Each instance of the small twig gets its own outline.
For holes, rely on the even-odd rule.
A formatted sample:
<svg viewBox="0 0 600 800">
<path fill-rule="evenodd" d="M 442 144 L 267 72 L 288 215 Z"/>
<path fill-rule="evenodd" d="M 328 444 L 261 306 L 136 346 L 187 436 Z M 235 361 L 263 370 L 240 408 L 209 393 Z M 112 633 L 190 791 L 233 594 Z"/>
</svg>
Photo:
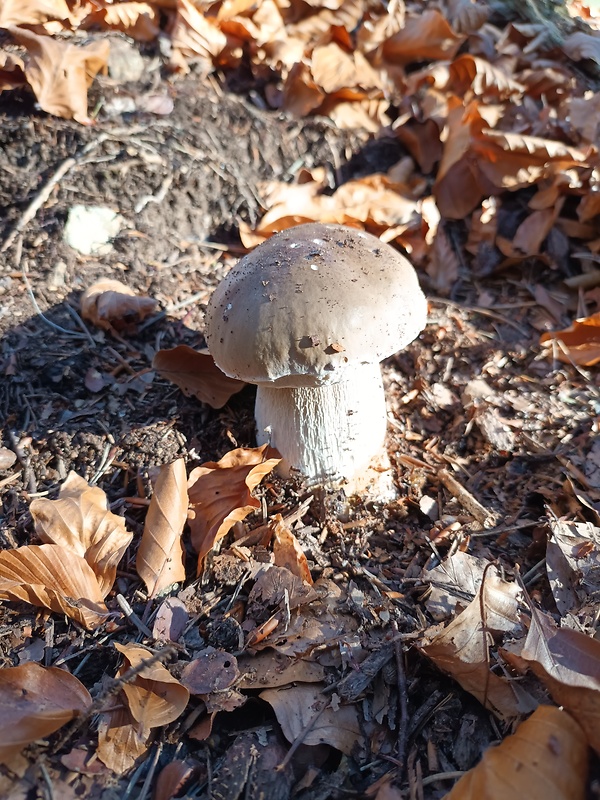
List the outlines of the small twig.
<svg viewBox="0 0 600 800">
<path fill-rule="evenodd" d="M 287 767 L 296 751 L 301 745 L 306 737 L 314 727 L 322 714 L 329 706 L 329 703 L 323 702 L 321 707 L 314 715 L 309 722 L 296 738 L 290 748 L 283 760 L 275 769 L 275 771 L 280 772 L 284 771 Z"/>
<path fill-rule="evenodd" d="M 169 175 L 163 180 L 159 189 L 154 195 L 144 195 L 138 200 L 134 208 L 135 214 L 139 213 L 150 203 L 155 203 L 160 204 L 164 199 L 173 182 L 173 174 Z"/>
<path fill-rule="evenodd" d="M 8 428 L 7 433 L 11 446 L 17 457 L 17 458 L 23 469 L 23 481 L 28 487 L 28 491 L 30 495 L 37 492 L 37 483 L 35 475 L 30 463 L 30 458 L 25 453 L 13 431 Z"/>
<path fill-rule="evenodd" d="M 130 622 L 134 624 L 142 634 L 148 638 L 153 639 L 152 631 L 147 627 L 133 610 L 127 600 L 121 594 L 117 594 L 116 598 L 117 602 Z"/>
<path fill-rule="evenodd" d="M 24 271 L 21 276 L 35 311 L 40 318 L 50 327 L 56 331 L 68 336 L 79 339 L 87 338 L 85 334 L 63 328 L 47 318 L 41 310 L 34 295 L 32 288 L 26 273 Z"/>
<path fill-rule="evenodd" d="M 13 243 L 18 234 L 24 229 L 29 222 L 33 220 L 40 209 L 49 198 L 54 188 L 59 182 L 84 156 L 88 154 L 97 147 L 107 138 L 106 134 L 102 134 L 86 145 L 78 156 L 68 158 L 63 161 L 37 194 L 23 213 L 21 217 L 17 222 L 8 235 L 0 248 L 1 253 L 5 252 Z"/>
<path fill-rule="evenodd" d="M 441 469 L 438 473 L 439 478 L 442 483 L 466 510 L 479 522 L 486 528 L 493 527 L 496 523 L 495 515 L 487 509 L 463 486 L 445 469 Z"/>
<path fill-rule="evenodd" d="M 77 312 L 71 305 L 67 303 L 66 307 L 68 311 L 74 320 L 88 339 L 93 348 L 97 345 L 91 334 L 80 315 Z"/>
<path fill-rule="evenodd" d="M 424 777 L 421 782 L 422 786 L 426 786 L 430 784 L 434 783 L 438 781 L 451 780 L 455 780 L 461 778 L 465 773 L 462 771 L 452 771 L 450 772 L 446 772 L 438 773 Z"/>
<path fill-rule="evenodd" d="M 40 761 L 39 768 L 45 785 L 46 791 L 46 795 L 49 800 L 55 800 L 54 788 L 49 774 L 44 764 Z"/>
<path fill-rule="evenodd" d="M 400 777 L 401 779 L 406 762 L 406 753 L 408 738 L 408 726 L 409 725 L 407 688 L 406 675 L 404 665 L 404 654 L 402 645 L 400 641 L 396 639 L 394 646 L 397 675 L 398 702 L 400 711 L 400 717 L 398 726 L 397 745 L 397 758 L 399 762 Z M 395 622 L 393 626 L 397 629 Z"/>
<path fill-rule="evenodd" d="M 145 800 L 152 786 L 152 783 L 158 762 L 163 748 L 163 742 L 158 742 L 147 774 L 137 800 Z"/>
</svg>

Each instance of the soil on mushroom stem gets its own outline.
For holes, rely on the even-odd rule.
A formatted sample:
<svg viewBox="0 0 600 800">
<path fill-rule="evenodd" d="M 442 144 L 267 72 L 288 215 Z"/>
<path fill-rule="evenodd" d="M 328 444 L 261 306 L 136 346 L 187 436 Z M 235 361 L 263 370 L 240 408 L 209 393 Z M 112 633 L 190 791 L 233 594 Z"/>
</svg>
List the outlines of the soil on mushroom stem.
<svg viewBox="0 0 600 800">
<path fill-rule="evenodd" d="M 258 180 L 288 176 L 298 163 L 311 168 L 360 151 L 364 136 L 336 131 L 327 123 L 312 120 L 296 123 L 257 111 L 239 98 L 198 95 L 197 87 L 181 94 L 173 114 L 164 120 L 106 127 L 109 135 L 88 163 L 68 174 L 24 232 L 20 261 L 11 247 L 0 270 L 1 350 L 0 416 L 6 420 L 2 445 L 10 447 L 9 430 L 21 441 L 25 462 L 0 475 L 3 514 L 0 547 L 14 547 L 33 540 L 27 495 L 54 490 L 71 469 L 90 480 L 114 454 L 115 464 L 98 479 L 115 510 L 124 510 L 136 537 L 143 527 L 144 510 L 124 503 L 125 498 L 148 490 L 150 470 L 191 451 L 199 461 L 216 460 L 233 447 L 253 445 L 253 388 L 247 388 L 220 411 L 210 410 L 149 373 L 154 351 L 180 344 L 202 346 L 203 312 L 208 297 L 236 252 L 236 224 L 258 216 Z M 498 306 L 513 305 L 508 318 L 465 311 L 451 303 L 432 304 L 431 325 L 416 343 L 384 364 L 385 391 L 395 423 L 388 437 L 390 455 L 400 477 L 402 500 L 386 506 L 356 504 L 346 508 L 336 492 L 318 493 L 298 535 L 311 542 L 315 576 L 324 575 L 351 589 L 347 613 L 361 625 L 361 647 L 377 649 L 383 620 L 395 620 L 403 630 L 420 630 L 424 619 L 423 590 L 416 581 L 431 552 L 427 539 L 435 525 L 423 510 L 422 497 L 445 501 L 441 512 L 465 525 L 469 512 L 445 491 L 436 473 L 418 467 L 425 448 L 461 465 L 461 477 L 470 491 L 505 518 L 537 519 L 549 496 L 561 488 L 563 476 L 557 462 L 543 453 L 511 455 L 509 431 L 523 429 L 550 451 L 568 436 L 581 467 L 592 445 L 589 435 L 591 389 L 574 370 L 553 374 L 547 362 L 536 361 L 537 331 L 530 326 L 529 294 L 516 283 L 489 277 L 484 283 Z M 501 731 L 477 702 L 420 658 L 408 656 L 409 713 L 421 722 L 409 740 L 419 759 L 437 758 L 438 770 L 468 769 Z M 5 169 L 0 169 L 0 204 L 7 209 L 0 230 L 1 241 L 37 191 L 65 158 L 73 155 L 98 132 L 15 108 L 0 115 L 0 139 Z M 166 305 L 184 303 L 173 315 L 119 339 L 108 333 L 94 344 L 53 331 L 34 311 L 20 274 L 26 269 L 37 302 L 51 321 L 75 332 L 79 330 L 68 308 L 84 288 L 107 273 Z M 68 209 L 77 203 L 115 207 L 132 221 L 103 258 L 79 258 L 60 238 Z M 16 663 L 32 632 L 44 637 L 43 621 L 28 607 L 3 608 L 0 650 L 4 667 Z M 523 573 L 540 560 L 539 542 L 527 527 L 499 541 L 483 538 L 475 548 L 481 556 L 502 558 L 510 568 L 519 559 Z M 219 758 L 243 729 L 274 720 L 256 700 L 246 716 L 219 714 L 210 744 Z M 337 779 L 340 786 L 366 788 L 388 769 L 380 760 L 358 775 L 343 759 L 321 761 L 323 786 Z M 265 496 L 269 513 L 293 511 L 307 494 L 301 484 L 273 479 Z M 210 569 L 202 590 L 215 607 L 228 604 L 236 587 Z M 377 162 L 377 144 L 353 160 L 353 169 L 389 167 L 389 142 Z M 56 619 L 51 650 L 55 658 L 73 639 L 73 628 Z M 78 676 L 90 688 L 102 677 L 107 661 L 91 660 Z M 166 199 L 133 213 L 141 197 L 156 194 L 167 177 L 174 177 Z M 482 377 L 496 399 L 483 395 L 466 408 L 465 389 Z M 377 685 L 378 697 L 394 697 L 396 676 L 385 675 Z M 234 246 L 230 257 L 202 244 L 205 239 Z M 473 307 L 480 303 L 476 289 L 468 285 L 461 299 Z M 382 601 L 381 586 L 398 593 L 395 604 Z M 49 768 L 56 777 L 63 770 L 57 756 L 49 756 Z M 118 640 L 133 641 L 136 630 L 128 627 Z M 133 573 L 134 552 L 121 569 Z M 132 582 L 122 584 L 133 603 Z M 443 794 L 438 788 L 427 787 L 432 798 Z M 188 740 L 183 757 L 196 746 Z"/>
</svg>

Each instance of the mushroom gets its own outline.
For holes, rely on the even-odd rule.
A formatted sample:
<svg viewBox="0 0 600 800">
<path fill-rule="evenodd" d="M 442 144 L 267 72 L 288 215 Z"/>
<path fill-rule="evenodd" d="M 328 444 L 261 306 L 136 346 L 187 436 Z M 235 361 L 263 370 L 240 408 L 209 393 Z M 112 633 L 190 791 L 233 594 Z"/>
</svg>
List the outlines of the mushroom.
<svg viewBox="0 0 600 800">
<path fill-rule="evenodd" d="M 216 364 L 226 375 L 257 385 L 255 413 L 258 444 L 271 443 L 283 456 L 279 471 L 298 470 L 310 485 L 352 482 L 383 450 L 387 416 L 379 361 L 405 347 L 420 333 L 426 322 L 426 301 L 411 263 L 392 247 L 362 230 L 334 224 L 308 223 L 278 233 L 241 259 L 217 287 L 207 307 L 206 340 Z"/>
</svg>

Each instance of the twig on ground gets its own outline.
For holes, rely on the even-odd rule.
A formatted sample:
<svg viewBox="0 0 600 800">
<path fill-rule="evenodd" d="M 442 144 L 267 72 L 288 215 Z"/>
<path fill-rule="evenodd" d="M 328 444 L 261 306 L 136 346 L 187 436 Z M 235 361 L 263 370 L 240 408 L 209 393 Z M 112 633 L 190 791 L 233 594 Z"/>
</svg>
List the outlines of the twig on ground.
<svg viewBox="0 0 600 800">
<path fill-rule="evenodd" d="M 305 738 L 314 727 L 322 714 L 329 705 L 328 703 L 324 702 L 321 707 L 313 716 L 309 722 L 296 738 L 290 748 L 283 760 L 275 769 L 278 772 L 283 772 L 290 763 L 292 758 L 296 751 L 303 743 Z"/>
<path fill-rule="evenodd" d="M 143 195 L 137 202 L 134 208 L 135 214 L 139 213 L 150 203 L 160 204 L 166 196 L 173 182 L 173 174 L 165 176 L 158 191 L 153 195 Z"/>
<path fill-rule="evenodd" d="M 36 215 L 39 210 L 49 198 L 54 188 L 67 173 L 74 167 L 87 155 L 98 146 L 107 138 L 106 134 L 100 134 L 97 138 L 87 144 L 78 156 L 70 157 L 63 161 L 37 194 L 25 210 L 22 215 L 8 235 L 0 248 L 0 252 L 5 252 L 13 243 L 17 236 Z"/>
<path fill-rule="evenodd" d="M 129 621 L 146 637 L 152 639 L 153 637 L 152 633 L 148 627 L 147 627 L 133 610 L 128 602 L 122 594 L 117 594 L 116 599 L 118 604 L 121 608 Z"/>
<path fill-rule="evenodd" d="M 408 725 L 409 721 L 408 710 L 408 697 L 406 677 L 404 666 L 404 654 L 402 645 L 400 640 L 395 640 L 394 646 L 397 676 L 398 702 L 400 714 L 398 725 L 397 744 L 397 757 L 399 764 L 399 769 L 400 773 L 398 777 L 401 779 L 406 762 L 406 753 L 408 738 Z M 393 626 L 397 632 L 397 626 L 394 621 Z"/>
<path fill-rule="evenodd" d="M 37 483 L 35 475 L 30 463 L 30 459 L 21 446 L 19 441 L 13 431 L 8 428 L 7 433 L 11 447 L 16 455 L 19 462 L 23 469 L 23 482 L 27 485 L 29 494 L 37 492 Z"/>
<path fill-rule="evenodd" d="M 54 330 L 58 332 L 73 338 L 82 339 L 87 338 L 85 334 L 63 328 L 50 320 L 45 316 L 38 304 L 26 273 L 24 271 L 21 276 L 35 311 L 42 321 Z"/>
<path fill-rule="evenodd" d="M 68 302 L 66 305 L 68 311 L 74 320 L 88 339 L 93 348 L 97 345 L 91 334 L 80 315 L 77 312 Z"/>
<path fill-rule="evenodd" d="M 475 497 L 446 470 L 442 469 L 437 473 L 441 482 L 462 506 L 479 522 L 486 528 L 494 526 L 497 521 L 493 512 L 484 507 Z"/>
<path fill-rule="evenodd" d="M 145 779 L 141 790 L 138 796 L 137 800 L 145 800 L 152 786 L 154 776 L 163 747 L 163 743 L 159 741 L 157 745 Z"/>
</svg>

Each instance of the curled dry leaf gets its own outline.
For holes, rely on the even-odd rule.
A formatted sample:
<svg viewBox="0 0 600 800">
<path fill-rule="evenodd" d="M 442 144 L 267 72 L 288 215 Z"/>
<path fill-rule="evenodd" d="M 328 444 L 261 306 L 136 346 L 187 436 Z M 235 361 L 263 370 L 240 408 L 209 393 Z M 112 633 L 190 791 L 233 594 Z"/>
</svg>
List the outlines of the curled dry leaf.
<svg viewBox="0 0 600 800">
<path fill-rule="evenodd" d="M 66 0 L 3 0 L 0 10 L 0 27 L 5 28 L 11 25 L 19 26 L 40 25 L 50 20 L 67 21 L 71 15 Z"/>
<path fill-rule="evenodd" d="M 106 494 L 101 488 L 89 484 L 74 472 L 70 472 L 60 490 L 58 499 L 54 501 L 43 498 L 34 500 L 29 507 L 35 525 L 36 533 L 43 542 L 58 545 L 85 559 L 95 573 L 103 598 L 109 593 L 114 583 L 117 566 L 134 536 L 126 530 L 124 519 L 109 510 Z"/>
<path fill-rule="evenodd" d="M 162 466 L 155 484 L 152 498 L 146 516 L 143 534 L 136 557 L 136 570 L 146 585 L 150 597 L 154 597 L 168 587 L 185 579 L 184 554 L 182 536 L 187 517 L 188 500 L 187 491 L 187 478 L 184 458 L 180 458 L 173 462 Z"/>
<path fill-rule="evenodd" d="M 171 32 L 171 37 L 174 53 L 173 62 L 181 69 L 188 72 L 187 62 L 195 63 L 205 76 L 213 70 L 214 61 L 221 53 L 227 45 L 227 39 L 224 33 L 218 28 L 189 0 L 176 0 L 177 14 Z"/>
<path fill-rule="evenodd" d="M 150 730 L 136 723 L 128 708 L 120 705 L 114 710 L 103 713 L 100 717 L 98 729 L 98 745 L 96 753 L 98 757 L 110 770 L 120 775 L 133 767 L 138 759 L 147 753 Z"/>
<path fill-rule="evenodd" d="M 43 110 L 53 115 L 87 124 L 91 122 L 87 112 L 87 91 L 91 84 L 95 75 L 107 65 L 110 48 L 108 40 L 100 40 L 81 47 L 45 36 L 40 36 L 26 29 L 8 26 L 12 39 L 27 49 L 28 59 L 25 64 L 25 76 Z"/>
<path fill-rule="evenodd" d="M 281 514 L 276 514 L 272 523 L 272 527 L 274 539 L 273 548 L 275 563 L 277 566 L 286 568 L 294 575 L 300 578 L 308 584 L 312 585 L 313 581 L 306 557 L 297 539 L 291 531 L 284 523 Z"/>
<path fill-rule="evenodd" d="M 0 92 L 8 89 L 12 89 L 21 86 L 26 82 L 24 72 L 24 63 L 21 58 L 12 53 L 7 53 L 0 50 Z"/>
<path fill-rule="evenodd" d="M 349 756 L 356 744 L 362 740 L 359 717 L 354 705 L 339 706 L 336 711 L 330 704 L 330 698 L 324 695 L 317 686 L 299 684 L 281 689 L 268 689 L 260 693 L 260 697 L 272 706 L 285 738 L 292 743 L 300 736 L 304 745 L 327 744 Z"/>
<path fill-rule="evenodd" d="M 123 689 L 132 717 L 144 728 L 160 727 L 175 721 L 183 712 L 189 699 L 189 692 L 162 664 L 156 662 L 142 668 L 132 681 L 124 684 Z M 121 675 L 131 667 L 138 668 L 143 662 L 153 658 L 153 653 L 141 646 L 132 644 L 124 645 L 115 643 L 116 649 L 123 654 L 126 660 L 119 674 Z"/>
<path fill-rule="evenodd" d="M 234 394 L 240 391 L 246 384 L 241 381 L 226 376 L 216 365 L 212 357 L 208 351 L 197 351 L 186 345 L 180 345 L 172 349 L 160 350 L 155 354 L 151 367 L 161 376 L 175 383 L 183 392 L 187 396 L 192 396 L 216 409 L 223 407 Z"/>
<path fill-rule="evenodd" d="M 440 631 L 435 627 L 428 632 L 429 642 L 419 648 L 441 669 L 451 675 L 464 689 L 472 694 L 483 704 L 500 717 L 511 717 L 530 709 L 523 705 L 527 699 L 516 694 L 514 683 L 510 683 L 494 673 L 490 672 L 489 655 L 489 634 L 512 633 L 519 631 L 518 602 L 519 589 L 517 584 L 504 582 L 493 569 L 488 568 L 474 600 L 445 628 Z"/>
<path fill-rule="evenodd" d="M 552 618 L 538 611 L 532 618 L 526 641 L 520 656 L 549 690 L 555 702 L 567 709 L 581 726 L 587 735 L 589 744 L 600 754 L 600 641 L 570 628 L 557 628 Z"/>
<path fill-rule="evenodd" d="M 576 319 L 570 327 L 564 330 L 545 333 L 540 338 L 541 343 L 547 345 L 557 344 L 552 353 L 563 363 L 574 363 L 580 366 L 593 366 L 600 362 L 600 311 L 588 317 Z"/>
<path fill-rule="evenodd" d="M 216 541 L 225 536 L 235 523 L 242 520 L 250 513 L 260 507 L 260 502 L 250 494 L 260 482 L 281 460 L 279 453 L 267 445 L 255 448 L 239 448 L 229 452 L 218 462 L 207 462 L 191 471 L 188 482 L 188 491 L 191 510 L 190 515 L 190 522 L 192 545 L 199 555 L 199 562 L 210 550 Z"/>
<path fill-rule="evenodd" d="M 583 731 L 568 713 L 553 706 L 540 706 L 531 717 L 520 725 L 515 733 L 502 741 L 498 746 L 489 748 L 478 765 L 464 775 L 446 796 L 446 800 L 504 800 L 509 797 L 531 800 L 581 800 L 585 797 L 588 765 L 588 749 Z"/>
<path fill-rule="evenodd" d="M 408 17 L 403 28 L 383 43 L 382 52 L 385 59 L 391 62 L 405 65 L 417 61 L 452 58 L 456 53 L 466 37 L 456 34 L 439 10 L 433 9 L 427 9 L 419 16 Z"/>
<path fill-rule="evenodd" d="M 0 552 L 0 600 L 23 601 L 67 615 L 88 629 L 93 629 L 105 622 L 108 614 L 96 575 L 85 559 L 62 546 L 51 544 L 27 546 Z"/>
<path fill-rule="evenodd" d="M 129 287 L 119 281 L 111 279 L 101 279 L 86 290 L 81 297 L 80 304 L 82 317 L 96 325 L 107 330 L 131 326 L 141 321 L 155 310 L 158 304 L 153 298 L 139 296 Z"/>
<path fill-rule="evenodd" d="M 4 668 L 0 670 L 0 713 L 2 720 L 0 731 L 0 762 L 7 764 L 27 745 L 36 740 L 50 735 L 76 716 L 84 713 L 91 705 L 92 701 L 88 691 L 78 679 L 62 669 L 44 667 L 30 662 L 17 667 Z"/>
<path fill-rule="evenodd" d="M 272 651 L 266 651 L 252 655 L 243 655 L 238 658 L 238 666 L 241 676 L 236 685 L 241 689 L 256 689 L 275 688 L 295 683 L 318 683 L 323 681 L 325 677 L 325 670 L 321 665 L 314 662 L 283 655 Z"/>
<path fill-rule="evenodd" d="M 167 764 L 160 772 L 157 777 L 153 793 L 153 800 L 173 800 L 173 798 L 181 796 L 185 786 L 190 784 L 199 771 L 198 765 L 184 760 L 175 760 Z"/>
<path fill-rule="evenodd" d="M 85 22 L 84 28 L 95 27 L 121 31 L 137 41 L 150 42 L 156 39 L 160 32 L 160 15 L 158 9 L 149 3 L 145 2 L 126 2 L 122 1 L 117 5 L 108 5 L 98 9 L 87 16 Z"/>
</svg>

